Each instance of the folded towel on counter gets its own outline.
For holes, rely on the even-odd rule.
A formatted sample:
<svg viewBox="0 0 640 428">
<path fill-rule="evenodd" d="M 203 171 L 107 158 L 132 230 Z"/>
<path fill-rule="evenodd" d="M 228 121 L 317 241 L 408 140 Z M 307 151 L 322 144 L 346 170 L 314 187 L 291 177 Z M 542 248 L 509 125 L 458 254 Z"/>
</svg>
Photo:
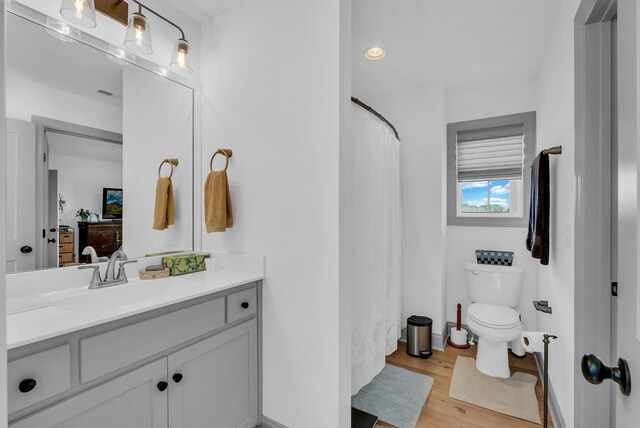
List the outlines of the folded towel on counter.
<svg viewBox="0 0 640 428">
<path fill-rule="evenodd" d="M 167 177 L 160 177 L 157 182 L 153 229 L 158 230 L 164 230 L 175 223 L 175 207 L 172 184 L 171 178 Z"/>
<path fill-rule="evenodd" d="M 233 226 L 233 215 L 232 204 L 226 171 L 211 171 L 208 175 L 205 184 L 205 219 L 206 229 L 208 233 L 215 232 L 222 232 Z"/>
<path fill-rule="evenodd" d="M 549 167 L 549 160 L 548 155 L 541 152 L 532 163 L 531 182 L 530 209 L 528 231 L 526 243 L 526 248 L 530 251 L 533 258 L 539 259 L 542 265 L 549 265 L 549 242 L 550 198 Z"/>
</svg>

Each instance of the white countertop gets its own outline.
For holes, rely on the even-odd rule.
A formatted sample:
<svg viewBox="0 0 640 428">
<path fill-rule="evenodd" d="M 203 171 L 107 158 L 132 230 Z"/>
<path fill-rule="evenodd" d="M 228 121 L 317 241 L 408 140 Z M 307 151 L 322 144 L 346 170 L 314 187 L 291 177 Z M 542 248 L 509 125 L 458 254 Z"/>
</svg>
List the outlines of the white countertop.
<svg viewBox="0 0 640 428">
<path fill-rule="evenodd" d="M 263 279 L 263 273 L 255 272 L 245 272 L 230 268 L 224 268 L 211 272 L 203 272 L 156 280 L 131 279 L 129 283 L 93 290 L 89 290 L 87 285 L 59 289 L 17 296 L 8 296 L 7 303 L 10 313 L 12 307 L 16 310 L 23 310 L 7 316 L 7 349 L 11 349 L 134 315 L 175 304 Z"/>
</svg>

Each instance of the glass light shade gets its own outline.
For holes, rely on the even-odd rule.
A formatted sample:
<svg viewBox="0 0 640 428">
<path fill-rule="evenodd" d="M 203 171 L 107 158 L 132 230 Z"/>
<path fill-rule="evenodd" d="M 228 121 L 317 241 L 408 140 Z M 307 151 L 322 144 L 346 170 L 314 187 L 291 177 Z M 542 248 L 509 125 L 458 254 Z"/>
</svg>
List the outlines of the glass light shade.
<svg viewBox="0 0 640 428">
<path fill-rule="evenodd" d="M 94 0 L 63 0 L 60 9 L 60 14 L 71 23 L 87 28 L 92 28 L 96 27 L 96 14 Z"/>
<path fill-rule="evenodd" d="M 148 55 L 153 52 L 152 48 L 149 22 L 145 16 L 136 12 L 129 17 L 128 25 L 124 45 L 130 50 L 135 53 Z"/>
<path fill-rule="evenodd" d="M 191 74 L 193 71 L 188 62 L 189 44 L 185 39 L 180 39 L 175 42 L 170 66 L 172 70 L 180 73 L 187 74 Z"/>
<path fill-rule="evenodd" d="M 46 30 L 51 36 L 63 41 L 68 42 L 75 42 L 75 39 L 79 39 L 81 34 L 80 30 L 77 29 L 68 24 L 48 16 L 46 20 Z"/>
</svg>

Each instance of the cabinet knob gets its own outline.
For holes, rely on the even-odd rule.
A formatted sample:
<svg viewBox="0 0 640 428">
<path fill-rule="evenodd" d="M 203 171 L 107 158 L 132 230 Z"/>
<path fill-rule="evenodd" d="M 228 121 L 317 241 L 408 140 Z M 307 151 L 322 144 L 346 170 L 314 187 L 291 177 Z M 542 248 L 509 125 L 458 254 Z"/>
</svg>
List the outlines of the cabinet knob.
<svg viewBox="0 0 640 428">
<path fill-rule="evenodd" d="M 241 306 L 243 309 L 247 309 L 249 306 L 249 302 L 243 302 L 242 301 Z"/>
<path fill-rule="evenodd" d="M 172 378 L 175 383 L 178 383 L 182 381 L 183 375 L 180 373 L 177 373 L 173 374 Z"/>
<path fill-rule="evenodd" d="M 27 378 L 29 379 L 25 379 L 20 382 L 18 387 L 19 391 L 23 393 L 27 393 L 31 391 L 35 388 L 37 382 L 33 379 Z"/>
<path fill-rule="evenodd" d="M 168 383 L 165 381 L 161 381 L 157 383 L 157 387 L 160 392 L 161 390 L 161 392 L 166 390 L 168 386 Z"/>
</svg>

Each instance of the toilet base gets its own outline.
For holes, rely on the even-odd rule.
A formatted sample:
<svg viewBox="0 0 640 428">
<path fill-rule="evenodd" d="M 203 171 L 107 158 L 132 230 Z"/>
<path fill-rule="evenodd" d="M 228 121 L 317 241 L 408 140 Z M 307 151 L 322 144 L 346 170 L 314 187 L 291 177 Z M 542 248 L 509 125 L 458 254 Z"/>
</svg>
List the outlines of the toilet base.
<svg viewBox="0 0 640 428">
<path fill-rule="evenodd" d="M 496 342 L 492 342 L 485 339 L 486 338 L 479 337 L 476 359 L 476 367 L 480 372 L 493 377 L 508 378 L 510 377 L 510 372 L 508 358 L 508 349 L 506 341 Z"/>
</svg>

